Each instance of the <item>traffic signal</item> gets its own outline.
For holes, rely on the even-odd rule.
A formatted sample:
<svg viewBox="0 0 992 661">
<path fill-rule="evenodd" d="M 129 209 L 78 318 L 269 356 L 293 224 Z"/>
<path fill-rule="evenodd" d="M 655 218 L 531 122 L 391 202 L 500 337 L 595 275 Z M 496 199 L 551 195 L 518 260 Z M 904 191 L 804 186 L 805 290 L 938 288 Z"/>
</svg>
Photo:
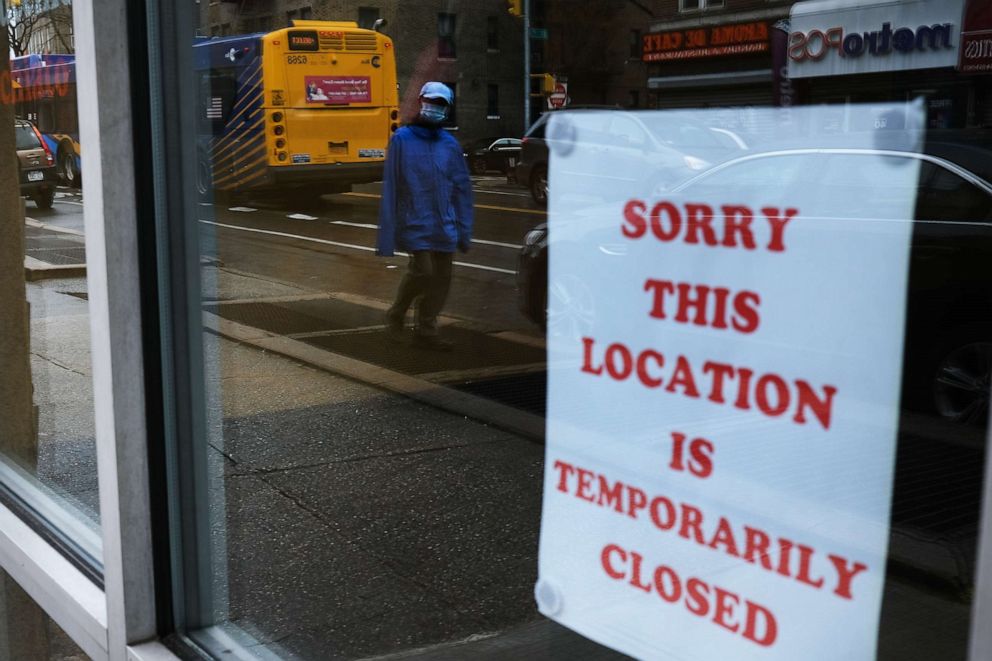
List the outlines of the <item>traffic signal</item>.
<svg viewBox="0 0 992 661">
<path fill-rule="evenodd" d="M 523 16 L 523 0 L 507 0 L 508 8 L 509 13 L 514 16 Z"/>
<path fill-rule="evenodd" d="M 554 92 L 556 87 L 556 81 L 554 76 L 548 73 L 530 74 L 530 92 L 532 96 L 548 95 Z"/>
</svg>

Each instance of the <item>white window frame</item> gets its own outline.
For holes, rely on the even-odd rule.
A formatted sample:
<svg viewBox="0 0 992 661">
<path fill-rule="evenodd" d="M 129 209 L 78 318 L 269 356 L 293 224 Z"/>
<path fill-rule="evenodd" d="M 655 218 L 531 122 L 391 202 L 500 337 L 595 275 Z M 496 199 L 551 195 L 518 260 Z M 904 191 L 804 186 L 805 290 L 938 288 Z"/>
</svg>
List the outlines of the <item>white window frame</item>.
<svg viewBox="0 0 992 661">
<path fill-rule="evenodd" d="M 157 641 L 146 420 L 134 167 L 135 159 L 131 117 L 130 56 L 126 23 L 126 0 L 79 0 L 72 5 L 77 62 L 78 110 L 85 176 L 83 187 L 91 340 L 91 361 L 104 575 L 102 590 L 11 510 L 0 504 L 0 566 L 91 658 L 117 661 L 177 658 Z"/>
</svg>

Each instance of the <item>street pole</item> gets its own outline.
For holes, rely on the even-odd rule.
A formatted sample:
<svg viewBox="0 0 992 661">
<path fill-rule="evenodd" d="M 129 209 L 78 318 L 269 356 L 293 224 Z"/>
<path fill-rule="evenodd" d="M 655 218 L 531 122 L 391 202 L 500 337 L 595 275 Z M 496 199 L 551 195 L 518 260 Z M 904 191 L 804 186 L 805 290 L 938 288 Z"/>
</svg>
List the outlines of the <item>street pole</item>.
<svg viewBox="0 0 992 661">
<path fill-rule="evenodd" d="M 524 135 L 529 129 L 530 125 L 531 105 L 530 96 L 531 50 L 530 25 L 530 0 L 523 0 L 524 47 L 524 74 L 523 78 L 524 84 Z"/>
</svg>

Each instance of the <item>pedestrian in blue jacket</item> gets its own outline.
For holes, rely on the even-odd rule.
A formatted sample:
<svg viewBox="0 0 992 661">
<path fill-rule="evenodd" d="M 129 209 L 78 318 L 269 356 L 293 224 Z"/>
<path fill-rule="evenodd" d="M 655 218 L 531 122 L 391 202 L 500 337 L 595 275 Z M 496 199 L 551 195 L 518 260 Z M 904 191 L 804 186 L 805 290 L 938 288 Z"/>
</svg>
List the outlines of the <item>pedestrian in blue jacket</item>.
<svg viewBox="0 0 992 661">
<path fill-rule="evenodd" d="M 421 109 L 414 123 L 397 129 L 390 142 L 386 159 L 379 219 L 377 255 L 392 256 L 397 247 L 409 254 L 408 270 L 399 287 L 395 301 L 386 314 L 387 335 L 394 340 L 402 340 L 406 311 L 417 300 L 413 341 L 416 345 L 435 350 L 451 350 L 451 344 L 439 337 L 437 319 L 449 292 L 453 255 L 456 249 L 467 252 L 470 246 L 473 223 L 473 208 L 471 182 L 461 147 L 457 140 L 441 127 L 453 102 L 451 89 L 439 82 L 427 82 L 420 91 Z"/>
</svg>

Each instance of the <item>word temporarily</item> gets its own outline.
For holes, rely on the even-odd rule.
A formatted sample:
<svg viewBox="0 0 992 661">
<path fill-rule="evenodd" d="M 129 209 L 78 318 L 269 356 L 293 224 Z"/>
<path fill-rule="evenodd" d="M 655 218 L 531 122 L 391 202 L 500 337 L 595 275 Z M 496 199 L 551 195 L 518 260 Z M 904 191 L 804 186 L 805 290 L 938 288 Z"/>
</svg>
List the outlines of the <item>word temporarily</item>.
<svg viewBox="0 0 992 661">
<path fill-rule="evenodd" d="M 643 489 L 620 481 L 612 481 L 604 475 L 561 460 L 554 460 L 552 469 L 557 472 L 556 490 L 638 521 L 647 517 L 655 529 L 662 532 L 672 532 L 684 540 L 745 561 L 770 573 L 789 579 L 816 590 L 829 589 L 837 598 L 854 600 L 853 585 L 855 578 L 868 568 L 865 563 L 851 561 L 837 554 L 827 554 L 825 563 L 813 547 L 782 537 L 775 537 L 754 526 L 735 526 L 725 517 L 721 516 L 715 521 L 708 519 L 700 508 L 659 495 L 649 496 Z"/>
<path fill-rule="evenodd" d="M 712 247 L 742 248 L 746 250 L 754 250 L 758 248 L 757 238 L 763 228 L 753 228 L 752 224 L 757 217 L 767 222 L 767 236 L 761 236 L 764 248 L 770 252 L 781 252 L 785 250 L 784 235 L 787 224 L 800 212 L 794 208 L 762 207 L 759 216 L 748 206 L 736 204 L 724 204 L 719 207 L 720 215 L 710 205 L 702 203 L 685 203 L 681 205 L 662 200 L 651 206 L 650 211 L 646 202 L 639 199 L 631 199 L 625 205 L 623 211 L 624 222 L 621 228 L 623 236 L 630 239 L 640 239 L 646 236 L 649 230 L 653 237 L 662 242 L 682 241 L 687 244 L 701 244 Z"/>
<path fill-rule="evenodd" d="M 669 603 L 683 601 L 686 609 L 694 615 L 705 618 L 712 614 L 712 622 L 734 633 L 740 632 L 744 638 L 762 646 L 771 646 L 777 638 L 777 621 L 770 610 L 745 598 L 743 605 L 743 627 L 734 609 L 741 604 L 741 599 L 737 594 L 694 577 L 684 579 L 671 566 L 659 565 L 652 571 L 643 569 L 644 557 L 636 551 L 628 551 L 616 544 L 609 544 L 601 551 L 600 562 L 607 575 L 614 580 L 627 580 L 630 585 L 647 593 L 656 592 L 661 599 Z M 644 573 L 651 577 L 645 582 Z"/>
<path fill-rule="evenodd" d="M 788 380 L 774 373 L 757 374 L 753 369 L 712 361 L 705 361 L 700 368 L 683 355 L 677 355 L 671 364 L 667 363 L 665 354 L 650 348 L 637 351 L 619 342 L 610 343 L 605 349 L 599 348 L 594 338 L 584 337 L 581 373 L 599 377 L 604 375 L 616 381 L 635 379 L 645 387 L 697 399 L 705 396 L 711 402 L 724 405 L 728 404 L 745 411 L 755 409 L 769 417 L 779 417 L 787 413 L 796 424 L 807 424 L 810 413 L 825 431 L 830 428 L 833 400 L 838 388 L 830 385 L 823 385 L 816 389 L 807 381 L 800 379 Z"/>
</svg>

